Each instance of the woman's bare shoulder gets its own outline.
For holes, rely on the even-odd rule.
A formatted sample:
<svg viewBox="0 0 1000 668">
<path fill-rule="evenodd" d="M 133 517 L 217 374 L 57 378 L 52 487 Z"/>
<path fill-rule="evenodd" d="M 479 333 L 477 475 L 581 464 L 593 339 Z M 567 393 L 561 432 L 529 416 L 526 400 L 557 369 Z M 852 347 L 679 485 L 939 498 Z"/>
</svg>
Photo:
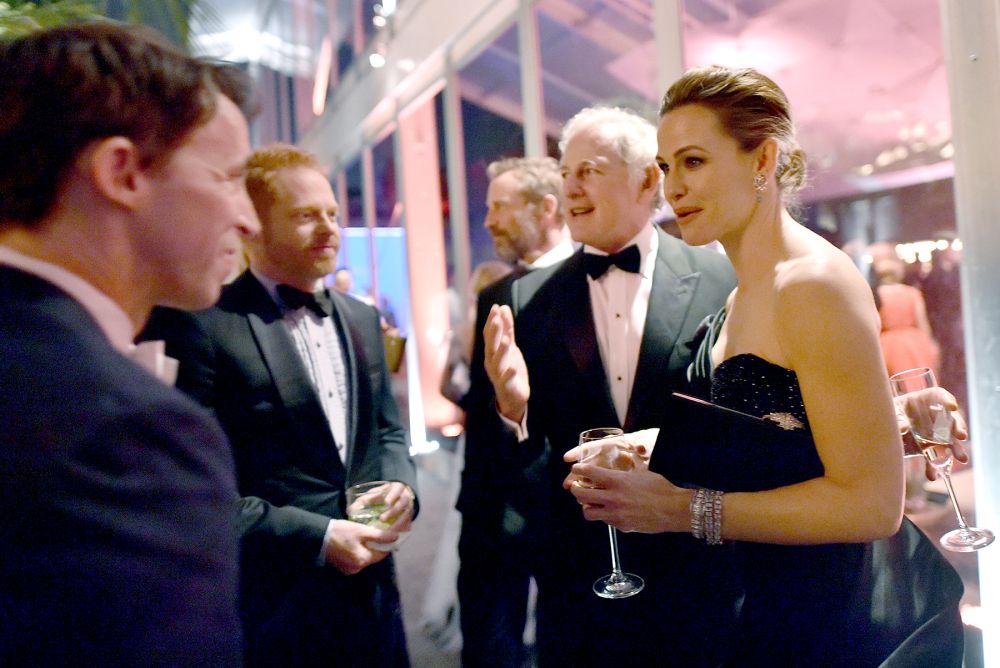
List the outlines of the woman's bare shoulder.
<svg viewBox="0 0 1000 668">
<path fill-rule="evenodd" d="M 847 255 L 832 247 L 793 258 L 777 266 L 775 276 L 775 313 L 780 338 L 784 339 L 782 348 L 808 346 L 812 342 L 827 339 L 835 332 L 851 331 L 860 328 L 878 331 L 878 317 L 871 288 Z"/>
<path fill-rule="evenodd" d="M 807 299 L 824 295 L 833 296 L 839 294 L 849 298 L 864 295 L 871 296 L 871 288 L 851 259 L 844 253 L 825 243 L 810 247 L 808 251 L 794 256 L 778 264 L 775 271 L 775 289 L 780 298 L 798 299 L 803 298 Z"/>
</svg>

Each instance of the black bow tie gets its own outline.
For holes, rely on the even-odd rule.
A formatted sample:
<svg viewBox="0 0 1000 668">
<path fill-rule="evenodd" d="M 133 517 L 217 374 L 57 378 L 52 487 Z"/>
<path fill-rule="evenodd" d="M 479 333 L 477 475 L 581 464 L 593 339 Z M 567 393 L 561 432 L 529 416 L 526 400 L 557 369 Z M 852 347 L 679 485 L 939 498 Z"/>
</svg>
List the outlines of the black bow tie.
<svg viewBox="0 0 1000 668">
<path fill-rule="evenodd" d="M 304 307 L 308 308 L 321 318 L 330 316 L 332 312 L 332 302 L 324 289 L 314 293 L 306 292 L 289 285 L 282 284 L 277 286 L 278 295 L 289 309 L 294 310 Z"/>
<path fill-rule="evenodd" d="M 624 271 L 632 273 L 639 273 L 640 267 L 640 253 L 638 247 L 634 244 L 612 255 L 599 255 L 591 253 L 584 253 L 583 257 L 584 267 L 587 273 L 594 279 L 598 279 L 613 265 L 617 266 Z"/>
</svg>

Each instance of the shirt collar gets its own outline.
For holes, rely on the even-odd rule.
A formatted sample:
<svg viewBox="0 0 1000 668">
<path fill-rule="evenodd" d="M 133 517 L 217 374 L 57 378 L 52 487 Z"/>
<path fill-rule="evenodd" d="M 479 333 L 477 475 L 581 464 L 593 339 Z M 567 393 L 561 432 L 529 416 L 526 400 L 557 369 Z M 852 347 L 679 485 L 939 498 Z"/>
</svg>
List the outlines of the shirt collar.
<svg viewBox="0 0 1000 668">
<path fill-rule="evenodd" d="M 569 257 L 574 251 L 574 244 L 568 237 L 564 237 L 556 246 L 547 251 L 533 262 L 526 264 L 526 268 L 537 269 L 547 267 L 555 264 Z"/>
<path fill-rule="evenodd" d="M 278 294 L 277 289 L 280 282 L 270 277 L 251 267 L 249 270 L 254 277 L 260 282 L 276 305 L 285 309 L 285 304 Z M 316 283 L 315 290 L 320 290 L 323 286 L 322 279 L 318 279 Z"/>
<path fill-rule="evenodd" d="M 26 255 L 7 246 L 0 245 L 0 265 L 13 267 L 38 277 L 62 290 L 83 306 L 100 327 L 111 344 L 118 350 L 124 353 L 130 350 L 135 333 L 135 326 L 126 313 L 115 301 L 79 276 L 58 265 Z"/>
</svg>

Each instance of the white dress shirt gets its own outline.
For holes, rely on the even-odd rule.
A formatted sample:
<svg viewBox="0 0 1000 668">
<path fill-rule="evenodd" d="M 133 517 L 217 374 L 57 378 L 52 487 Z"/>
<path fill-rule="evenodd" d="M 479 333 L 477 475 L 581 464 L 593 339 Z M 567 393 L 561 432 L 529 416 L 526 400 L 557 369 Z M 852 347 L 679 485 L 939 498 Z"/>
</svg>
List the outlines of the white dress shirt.
<svg viewBox="0 0 1000 668">
<path fill-rule="evenodd" d="M 347 365 L 339 337 L 331 317 L 321 318 L 309 308 L 287 309 L 277 292 L 277 281 L 255 271 L 251 270 L 278 306 L 282 308 L 283 320 L 295 344 L 297 353 L 308 373 L 326 416 L 336 443 L 338 455 L 342 462 L 346 463 L 347 449 L 347 410 L 349 395 L 346 373 Z M 323 285 L 318 280 L 317 287 Z"/>
<path fill-rule="evenodd" d="M 640 253 L 640 273 L 631 273 L 614 266 L 597 279 L 587 278 L 597 342 L 619 423 L 624 425 L 636 371 L 652 285 L 652 279 L 658 248 L 658 238 L 653 227 L 648 225 L 623 248 L 636 244 Z M 608 253 L 585 245 L 583 252 L 604 255 Z"/>
</svg>

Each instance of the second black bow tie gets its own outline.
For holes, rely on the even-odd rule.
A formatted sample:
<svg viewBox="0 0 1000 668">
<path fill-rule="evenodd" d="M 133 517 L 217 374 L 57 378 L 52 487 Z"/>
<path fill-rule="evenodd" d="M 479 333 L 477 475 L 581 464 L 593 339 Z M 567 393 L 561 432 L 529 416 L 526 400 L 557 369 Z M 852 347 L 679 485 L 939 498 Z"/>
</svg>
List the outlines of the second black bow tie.
<svg viewBox="0 0 1000 668">
<path fill-rule="evenodd" d="M 609 255 L 599 255 L 591 253 L 584 253 L 583 258 L 585 271 L 594 279 L 601 277 L 613 264 L 624 271 L 632 273 L 640 273 L 640 253 L 638 247 L 634 244 L 616 253 Z"/>
<path fill-rule="evenodd" d="M 303 307 L 308 308 L 321 318 L 330 316 L 332 312 L 332 305 L 329 297 L 323 289 L 315 293 L 306 292 L 289 285 L 282 284 L 277 286 L 277 291 L 279 296 L 288 308 L 294 310 Z"/>
</svg>

